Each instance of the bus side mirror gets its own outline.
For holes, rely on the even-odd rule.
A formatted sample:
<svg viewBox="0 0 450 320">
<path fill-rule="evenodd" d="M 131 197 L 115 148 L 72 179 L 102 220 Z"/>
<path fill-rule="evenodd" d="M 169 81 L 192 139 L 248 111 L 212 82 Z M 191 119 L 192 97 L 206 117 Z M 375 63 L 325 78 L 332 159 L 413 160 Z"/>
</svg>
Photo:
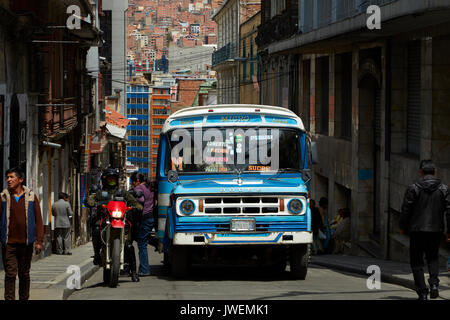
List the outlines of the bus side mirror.
<svg viewBox="0 0 450 320">
<path fill-rule="evenodd" d="M 300 172 L 302 172 L 302 178 L 304 182 L 305 183 L 309 183 L 307 182 L 311 181 L 312 177 L 312 173 L 310 169 L 304 169 Z"/>
<path fill-rule="evenodd" d="M 312 141 L 311 144 L 311 164 L 318 164 L 318 155 L 317 146 L 316 142 Z"/>
</svg>

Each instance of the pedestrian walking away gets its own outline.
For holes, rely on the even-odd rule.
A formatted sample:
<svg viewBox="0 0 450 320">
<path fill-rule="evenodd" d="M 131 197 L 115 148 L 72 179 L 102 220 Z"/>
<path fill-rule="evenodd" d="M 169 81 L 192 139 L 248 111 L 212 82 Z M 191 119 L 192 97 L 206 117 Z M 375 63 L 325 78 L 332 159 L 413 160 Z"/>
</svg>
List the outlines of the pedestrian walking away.
<svg viewBox="0 0 450 320">
<path fill-rule="evenodd" d="M 419 300 L 427 300 L 430 292 L 430 298 L 434 299 L 439 296 L 439 250 L 440 244 L 444 230 L 444 216 L 446 216 L 447 224 L 447 239 L 450 232 L 450 198 L 448 186 L 444 184 L 435 176 L 436 172 L 436 168 L 434 164 L 431 160 L 423 160 L 420 165 L 420 171 L 421 179 L 412 185 L 407 189 L 403 200 L 401 217 L 399 225 L 401 233 L 407 233 L 410 237 L 410 263 Z M 430 290 L 428 290 L 425 280 L 424 273 L 424 254 L 428 264 Z"/>
<path fill-rule="evenodd" d="M 73 214 L 71 207 L 68 201 L 69 199 L 69 195 L 65 193 L 61 192 L 59 195 L 59 200 L 54 203 L 52 207 L 52 214 L 55 218 L 55 231 L 57 254 L 71 255 L 70 248 L 71 250 L 71 221 Z"/>
<path fill-rule="evenodd" d="M 138 275 L 142 277 L 150 275 L 150 270 L 147 247 L 154 223 L 153 213 L 154 207 L 154 193 L 146 182 L 145 176 L 141 173 L 136 172 L 131 177 L 131 178 L 135 193 L 140 192 L 141 197 L 137 197 L 137 199 L 143 206 L 142 216 L 137 239 L 139 254 L 139 268 Z"/>
<path fill-rule="evenodd" d="M 15 286 L 17 273 L 19 277 L 19 300 L 28 300 L 30 289 L 30 271 L 33 249 L 36 249 L 36 254 L 40 254 L 43 247 L 43 224 L 39 202 L 35 194 L 30 189 L 23 185 L 24 179 L 24 173 L 18 168 L 14 168 L 6 171 L 6 175 L 7 189 L 3 190 L 1 194 L 0 223 L 0 237 L 2 245 L 2 256 L 5 273 L 5 277 L 4 296 L 5 300 L 15 300 Z"/>
</svg>

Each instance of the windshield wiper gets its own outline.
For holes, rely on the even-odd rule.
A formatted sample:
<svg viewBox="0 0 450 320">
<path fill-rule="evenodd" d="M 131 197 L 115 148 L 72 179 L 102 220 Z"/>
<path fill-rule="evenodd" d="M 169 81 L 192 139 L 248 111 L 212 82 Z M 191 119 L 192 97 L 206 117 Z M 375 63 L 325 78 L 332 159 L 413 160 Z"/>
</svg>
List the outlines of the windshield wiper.
<svg viewBox="0 0 450 320">
<path fill-rule="evenodd" d="M 281 168 L 283 169 L 278 169 L 278 173 L 283 172 L 292 172 L 292 171 L 296 172 L 300 172 L 300 169 L 296 168 Z"/>
<path fill-rule="evenodd" d="M 294 172 L 301 172 L 301 169 L 295 168 L 281 168 L 283 169 L 278 169 L 277 173 L 274 175 L 268 178 L 268 180 L 273 179 L 277 179 L 281 173 Z"/>
</svg>

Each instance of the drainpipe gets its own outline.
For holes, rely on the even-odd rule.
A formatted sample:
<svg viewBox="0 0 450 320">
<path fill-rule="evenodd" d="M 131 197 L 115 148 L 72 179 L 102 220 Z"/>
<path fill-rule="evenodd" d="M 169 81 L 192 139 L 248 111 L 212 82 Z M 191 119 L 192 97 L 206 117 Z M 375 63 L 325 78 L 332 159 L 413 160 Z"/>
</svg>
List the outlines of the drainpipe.
<svg viewBox="0 0 450 320">
<path fill-rule="evenodd" d="M 385 128 L 386 132 L 385 137 L 385 161 L 390 162 L 391 144 L 391 91 L 392 87 L 391 82 L 391 40 L 387 38 L 386 45 L 386 91 L 385 102 L 386 106 L 385 119 Z M 388 165 L 387 176 L 388 185 L 387 208 L 387 226 L 386 249 L 386 258 L 390 260 L 390 244 L 391 214 L 390 205 L 391 193 L 390 172 L 390 168 Z"/>
</svg>

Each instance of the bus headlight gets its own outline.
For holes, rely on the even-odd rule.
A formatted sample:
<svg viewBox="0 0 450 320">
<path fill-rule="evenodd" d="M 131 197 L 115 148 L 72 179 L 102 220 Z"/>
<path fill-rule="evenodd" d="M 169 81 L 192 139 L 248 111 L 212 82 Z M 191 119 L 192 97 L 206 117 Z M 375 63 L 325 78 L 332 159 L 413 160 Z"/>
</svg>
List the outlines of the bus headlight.
<svg viewBox="0 0 450 320">
<path fill-rule="evenodd" d="M 180 210 L 182 214 L 187 215 L 191 215 L 195 210 L 195 205 L 193 201 L 191 200 L 183 200 L 180 205 Z"/>
<path fill-rule="evenodd" d="M 303 208 L 303 203 L 298 199 L 293 199 L 289 201 L 288 205 L 288 209 L 290 213 L 295 214 L 299 214 L 302 212 Z"/>
</svg>

